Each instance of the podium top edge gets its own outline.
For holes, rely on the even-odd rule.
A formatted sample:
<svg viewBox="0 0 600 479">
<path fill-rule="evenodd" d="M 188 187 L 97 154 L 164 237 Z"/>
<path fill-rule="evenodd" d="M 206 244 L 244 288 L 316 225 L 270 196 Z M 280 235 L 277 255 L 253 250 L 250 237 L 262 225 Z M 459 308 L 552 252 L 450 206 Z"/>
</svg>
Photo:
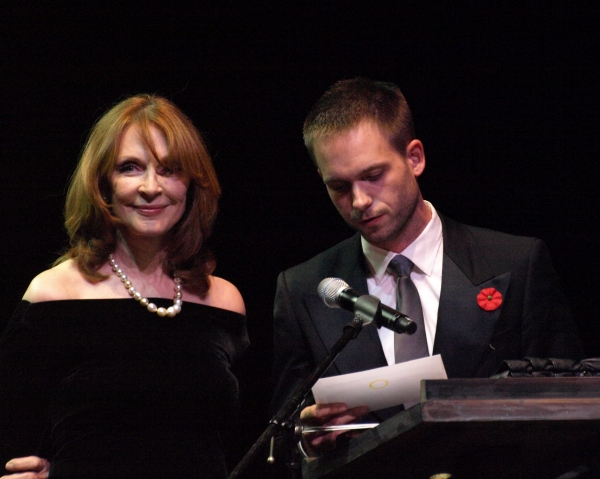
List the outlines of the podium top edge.
<svg viewBox="0 0 600 479">
<path fill-rule="evenodd" d="M 493 399 L 544 398 L 548 399 L 555 398 L 600 398 L 600 377 L 536 377 L 532 378 L 473 379 L 423 380 L 421 384 L 421 401 L 459 399 Z"/>
</svg>

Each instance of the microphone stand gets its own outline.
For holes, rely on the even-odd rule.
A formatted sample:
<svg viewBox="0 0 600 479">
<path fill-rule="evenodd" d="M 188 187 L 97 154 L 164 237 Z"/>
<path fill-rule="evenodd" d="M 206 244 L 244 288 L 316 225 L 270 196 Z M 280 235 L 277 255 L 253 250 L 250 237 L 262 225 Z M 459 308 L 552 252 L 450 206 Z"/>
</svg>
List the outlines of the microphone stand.
<svg viewBox="0 0 600 479">
<path fill-rule="evenodd" d="M 283 429 L 292 418 L 303 402 L 307 394 L 315 383 L 333 362 L 339 353 L 343 350 L 350 340 L 355 339 L 362 330 L 363 325 L 369 324 L 374 321 L 378 324 L 378 319 L 381 315 L 381 304 L 379 300 L 372 296 L 365 295 L 357 299 L 354 305 L 355 316 L 351 323 L 344 327 L 342 335 L 321 362 L 288 399 L 279 411 L 270 421 L 268 426 L 244 457 L 228 477 L 228 479 L 238 478 L 266 443 Z"/>
</svg>

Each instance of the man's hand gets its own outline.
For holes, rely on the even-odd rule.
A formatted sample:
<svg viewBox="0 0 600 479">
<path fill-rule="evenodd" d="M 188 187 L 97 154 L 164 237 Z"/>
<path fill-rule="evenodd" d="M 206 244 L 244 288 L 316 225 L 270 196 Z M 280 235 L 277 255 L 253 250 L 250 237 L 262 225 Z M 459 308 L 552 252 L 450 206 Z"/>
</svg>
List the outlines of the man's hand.
<svg viewBox="0 0 600 479">
<path fill-rule="evenodd" d="M 5 465 L 7 471 L 12 473 L 1 477 L 0 479 L 47 479 L 49 473 L 50 463 L 45 459 L 34 456 L 25 457 L 12 459 Z"/>
<path fill-rule="evenodd" d="M 319 426 L 340 425 L 355 422 L 370 411 L 366 406 L 361 406 L 350 409 L 344 403 L 332 403 L 330 404 L 321 404 L 309 406 L 302 410 L 300 417 L 302 423 L 309 426 Z M 323 453 L 329 450 L 334 449 L 339 436 L 342 435 L 347 438 L 357 435 L 360 431 L 335 431 L 331 432 L 308 434 L 304 436 L 304 444 L 309 455 L 315 455 Z"/>
</svg>

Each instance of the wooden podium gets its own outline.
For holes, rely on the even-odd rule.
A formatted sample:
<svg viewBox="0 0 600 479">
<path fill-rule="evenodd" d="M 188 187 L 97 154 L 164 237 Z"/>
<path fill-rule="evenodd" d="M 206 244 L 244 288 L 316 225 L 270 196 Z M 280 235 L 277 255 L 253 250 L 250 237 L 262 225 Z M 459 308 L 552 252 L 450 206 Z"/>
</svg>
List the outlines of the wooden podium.
<svg viewBox="0 0 600 479">
<path fill-rule="evenodd" d="M 583 471 L 591 463 L 600 464 L 600 377 L 574 377 L 556 378 L 536 377 L 528 378 L 431 380 L 422 381 L 420 403 L 351 440 L 349 444 L 310 461 L 305 461 L 302 466 L 302 479 L 388 479 L 427 479 L 437 474 L 451 474 L 452 479 L 469 478 L 530 478 L 551 479 L 578 468 Z"/>
</svg>

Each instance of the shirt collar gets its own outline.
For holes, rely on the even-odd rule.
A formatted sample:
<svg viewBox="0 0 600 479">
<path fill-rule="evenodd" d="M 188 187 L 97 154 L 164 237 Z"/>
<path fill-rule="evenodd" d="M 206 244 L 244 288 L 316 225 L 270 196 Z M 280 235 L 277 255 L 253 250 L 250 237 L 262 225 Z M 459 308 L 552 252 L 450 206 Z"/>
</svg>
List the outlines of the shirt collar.
<svg viewBox="0 0 600 479">
<path fill-rule="evenodd" d="M 363 252 L 366 258 L 369 269 L 377 285 L 383 280 L 386 274 L 388 265 L 392 258 L 398 254 L 402 254 L 411 260 L 415 264 L 415 269 L 428 276 L 432 275 L 436 257 L 439 253 L 442 242 L 442 228 L 441 221 L 435 209 L 430 203 L 426 201 L 426 205 L 431 209 L 432 216 L 425 228 L 417 238 L 401 252 L 388 251 L 373 245 L 361 236 L 361 243 Z"/>
</svg>

